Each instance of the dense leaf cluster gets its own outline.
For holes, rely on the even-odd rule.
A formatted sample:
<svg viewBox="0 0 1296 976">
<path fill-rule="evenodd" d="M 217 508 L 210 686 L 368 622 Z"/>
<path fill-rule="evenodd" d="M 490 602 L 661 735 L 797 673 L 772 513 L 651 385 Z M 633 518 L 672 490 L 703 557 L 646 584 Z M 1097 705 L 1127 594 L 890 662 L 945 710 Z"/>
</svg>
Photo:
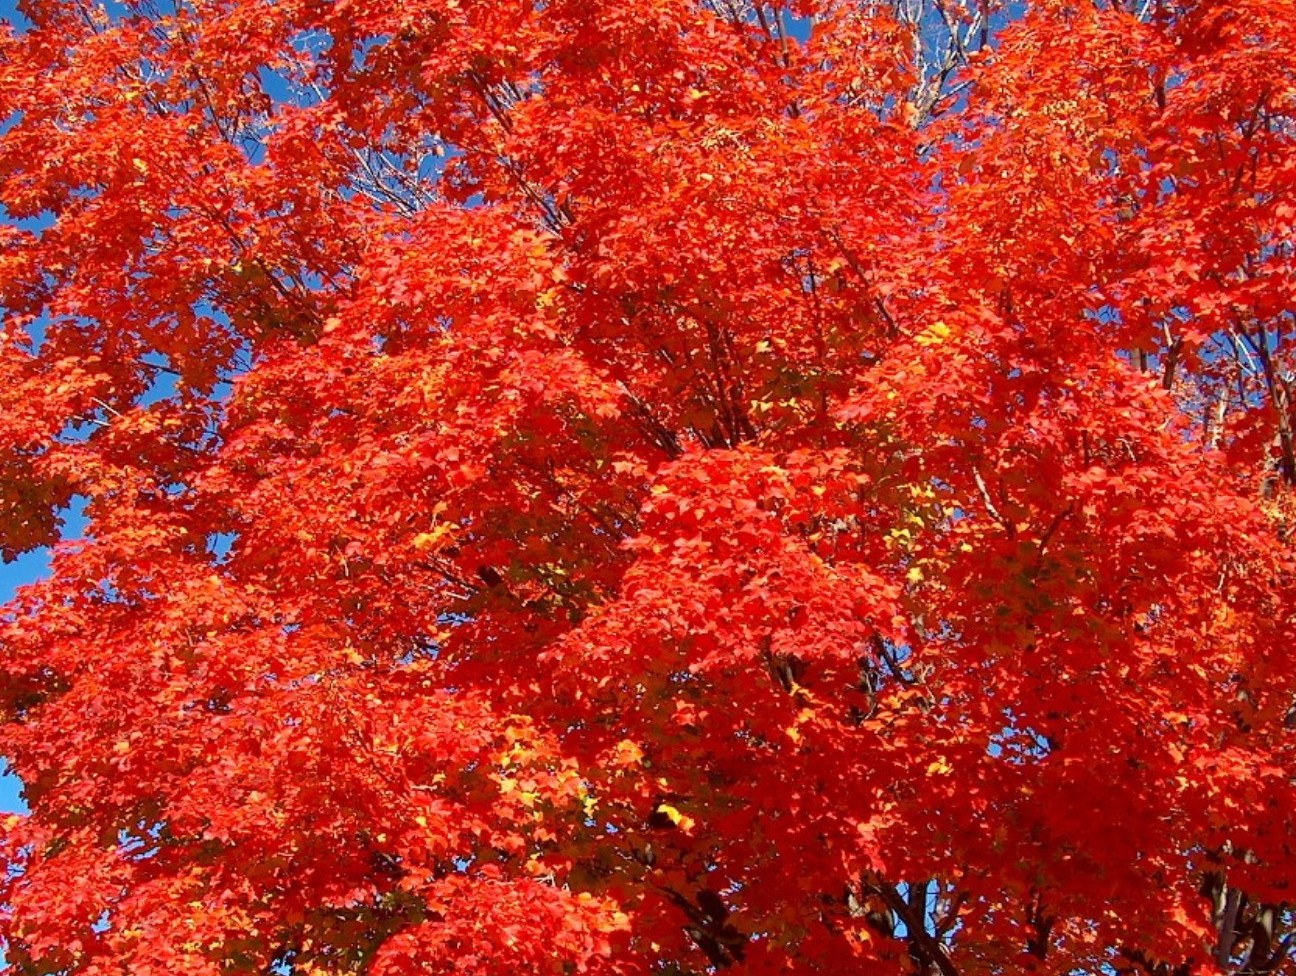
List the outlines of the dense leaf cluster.
<svg viewBox="0 0 1296 976">
<path fill-rule="evenodd" d="M 51 578 L 24 588 L 0 618 L 0 750 L 24 781 L 30 810 L 0 830 L 0 936 L 9 972 L 26 976 L 598 973 L 1196 974 L 1290 972 L 1296 875 L 1296 575 L 1290 538 L 1295 518 L 1296 7 L 1288 0 L 791 0 L 129 0 L 27 0 L 0 38 L 0 554 L 56 544 Z M 89 521 L 82 537 L 60 541 L 60 514 L 76 500 Z"/>
</svg>

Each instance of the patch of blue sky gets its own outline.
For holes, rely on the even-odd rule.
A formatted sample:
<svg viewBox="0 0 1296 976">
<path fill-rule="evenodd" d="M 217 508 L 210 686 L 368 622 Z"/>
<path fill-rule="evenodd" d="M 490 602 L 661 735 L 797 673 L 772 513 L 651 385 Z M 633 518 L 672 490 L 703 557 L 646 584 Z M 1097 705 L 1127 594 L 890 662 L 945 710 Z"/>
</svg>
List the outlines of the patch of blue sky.
<svg viewBox="0 0 1296 976">
<path fill-rule="evenodd" d="M 0 0 L 0 21 L 13 26 L 20 32 L 31 29 L 32 23 L 19 8 L 15 0 Z"/>
<path fill-rule="evenodd" d="M 0 565 L 0 599 L 7 603 L 21 586 L 37 581 L 47 573 L 49 568 L 49 551 L 43 548 L 23 555 L 11 563 Z M 25 813 L 27 808 L 22 796 L 23 783 L 9 768 L 7 763 L 0 756 L 0 814 L 15 813 Z"/>
<path fill-rule="evenodd" d="M 222 564 L 226 562 L 238 538 L 238 533 L 228 532 L 224 533 L 214 533 L 208 536 L 207 543 L 209 553 L 217 564 Z"/>
<path fill-rule="evenodd" d="M 49 573 L 51 552 L 48 548 L 43 547 L 22 555 L 12 562 L 0 565 L 0 605 L 8 603 L 16 594 L 19 588 L 42 579 Z M 22 797 L 22 783 L 0 756 L 0 813 L 26 812 L 26 807 Z M 65 539 L 77 538 L 83 533 L 86 523 L 84 512 L 84 499 L 78 497 L 60 514 L 63 522 L 62 534 Z"/>
<path fill-rule="evenodd" d="M 802 17 L 789 15 L 785 19 L 785 28 L 788 36 L 802 43 L 806 43 L 810 38 L 813 26 L 813 19 L 809 17 Z"/>
<path fill-rule="evenodd" d="M 22 796 L 22 784 L 20 779 L 10 771 L 6 763 L 0 760 L 0 814 L 17 813 L 25 813 L 27 808 Z"/>
</svg>

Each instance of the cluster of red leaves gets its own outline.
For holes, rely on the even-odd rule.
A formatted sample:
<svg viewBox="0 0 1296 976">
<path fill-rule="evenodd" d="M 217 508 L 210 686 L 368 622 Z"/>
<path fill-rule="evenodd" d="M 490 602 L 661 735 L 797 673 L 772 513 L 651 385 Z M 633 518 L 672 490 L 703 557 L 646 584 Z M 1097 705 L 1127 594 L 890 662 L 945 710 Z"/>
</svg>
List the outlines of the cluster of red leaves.
<svg viewBox="0 0 1296 976">
<path fill-rule="evenodd" d="M 1279 971 L 1287 963 L 1296 877 L 1296 579 L 1293 562 L 1296 113 L 1296 9 L 1289 0 L 995 3 L 687 0 L 140 0 L 101 9 L 79 0 L 29 0 L 0 39 L 0 357 L 0 552 L 6 557 L 58 541 L 61 510 L 82 499 L 87 531 L 56 546 L 51 578 L 24 588 L 0 618 L 0 752 L 23 779 L 30 810 L 0 832 L 0 939 L 11 970 L 24 974 L 436 973 L 918 973 Z"/>
</svg>

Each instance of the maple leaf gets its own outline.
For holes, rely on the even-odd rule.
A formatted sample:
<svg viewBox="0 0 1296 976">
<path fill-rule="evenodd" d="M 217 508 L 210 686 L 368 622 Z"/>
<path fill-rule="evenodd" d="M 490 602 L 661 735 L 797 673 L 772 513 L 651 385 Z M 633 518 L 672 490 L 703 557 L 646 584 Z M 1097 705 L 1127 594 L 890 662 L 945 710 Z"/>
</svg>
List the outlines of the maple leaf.
<svg viewBox="0 0 1296 976">
<path fill-rule="evenodd" d="M 0 949 L 14 974 L 758 973 L 1279 973 L 1293 965 L 1296 727 L 1296 436 L 1293 379 L 1296 9 L 1250 0 L 1225 4 L 611 0 L 117 4 L 25 3 L 0 36 L 0 559 L 41 551 L 51 566 L 0 613 L 0 748 L 31 810 L 0 822 Z"/>
</svg>

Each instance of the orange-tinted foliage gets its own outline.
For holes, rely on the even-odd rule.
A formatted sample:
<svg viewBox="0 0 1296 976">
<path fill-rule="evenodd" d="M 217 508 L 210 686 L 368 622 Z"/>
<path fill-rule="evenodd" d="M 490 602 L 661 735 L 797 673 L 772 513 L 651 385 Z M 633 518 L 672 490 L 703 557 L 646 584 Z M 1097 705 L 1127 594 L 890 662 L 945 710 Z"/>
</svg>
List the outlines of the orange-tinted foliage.
<svg viewBox="0 0 1296 976">
<path fill-rule="evenodd" d="M 24 780 L 29 811 L 0 830 L 0 942 L 12 973 L 101 976 L 820 973 L 1004 974 L 1290 972 L 1296 896 L 1296 565 L 1296 354 L 1296 6 L 1291 1 L 811 0 L 758 8 L 743 0 L 362 0 L 30 0 L 0 38 L 0 358 L 0 554 L 54 544 L 68 503 L 81 499 L 89 527 L 56 545 L 51 578 L 22 589 L 0 618 L 0 752 Z"/>
</svg>

